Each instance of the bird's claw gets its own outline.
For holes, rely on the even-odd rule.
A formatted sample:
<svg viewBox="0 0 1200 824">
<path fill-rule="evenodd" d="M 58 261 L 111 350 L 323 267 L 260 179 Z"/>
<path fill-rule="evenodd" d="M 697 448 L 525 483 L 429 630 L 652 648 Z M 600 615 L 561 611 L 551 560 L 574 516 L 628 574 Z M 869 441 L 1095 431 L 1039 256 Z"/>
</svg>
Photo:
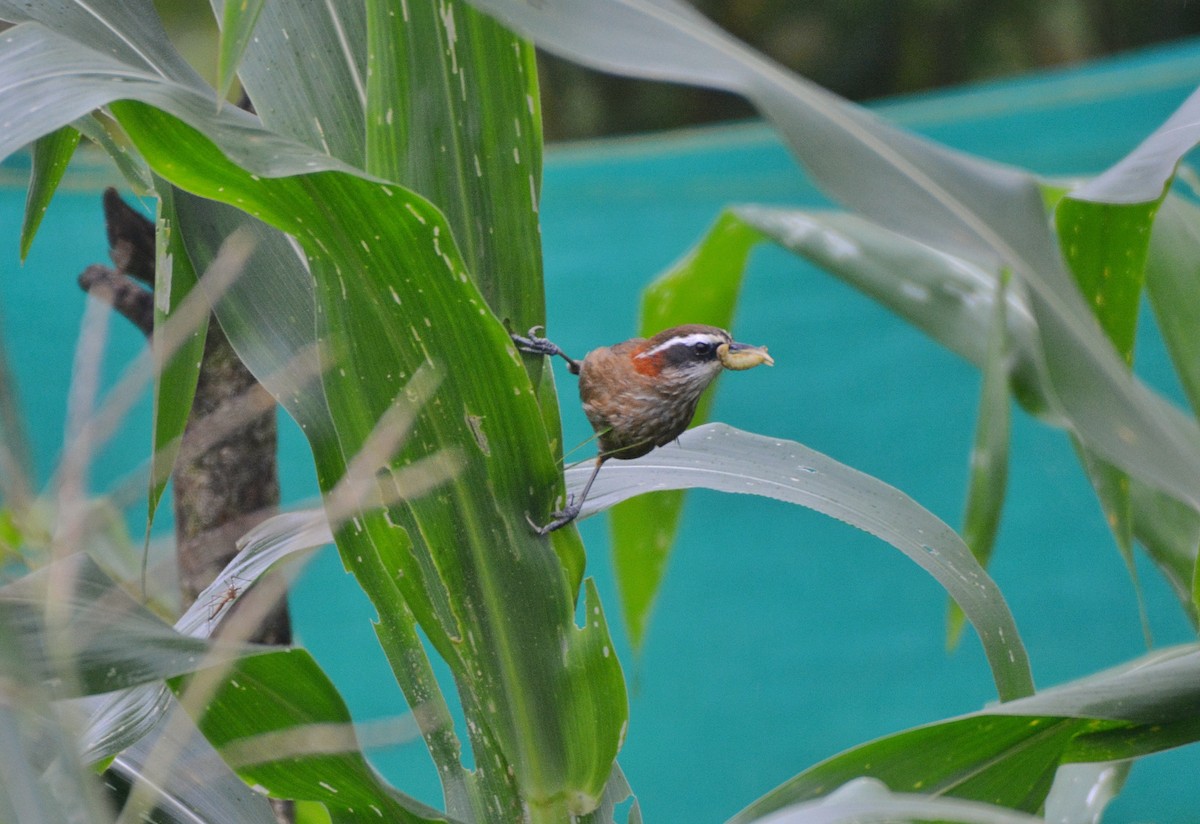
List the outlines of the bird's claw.
<svg viewBox="0 0 1200 824">
<path fill-rule="evenodd" d="M 545 326 L 539 325 L 532 327 L 525 337 L 514 333 L 509 335 L 520 350 L 531 353 L 552 356 L 559 353 L 559 348 L 548 339 L 538 336 L 538 331 L 542 330 Z"/>
<path fill-rule="evenodd" d="M 544 536 L 568 524 L 577 518 L 582 508 L 582 500 L 577 504 L 574 499 L 574 495 L 570 495 L 566 507 L 552 513 L 552 520 L 547 524 L 540 526 L 533 521 L 529 514 L 525 513 L 526 519 L 536 534 Z"/>
</svg>

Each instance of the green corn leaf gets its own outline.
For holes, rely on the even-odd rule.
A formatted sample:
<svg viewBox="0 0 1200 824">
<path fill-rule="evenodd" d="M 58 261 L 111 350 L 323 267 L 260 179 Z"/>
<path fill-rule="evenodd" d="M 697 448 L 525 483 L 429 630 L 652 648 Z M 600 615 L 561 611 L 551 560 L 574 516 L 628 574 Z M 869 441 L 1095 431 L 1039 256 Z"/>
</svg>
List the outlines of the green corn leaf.
<svg viewBox="0 0 1200 824">
<path fill-rule="evenodd" d="M 47 134 L 34 142 L 32 150 L 32 166 L 20 242 L 20 254 L 22 261 L 26 258 L 42 219 L 80 140 L 80 133 L 74 128 L 67 126 Z"/>
<path fill-rule="evenodd" d="M 1008 328 L 1006 315 L 1009 278 L 1005 272 L 997 280 L 993 319 L 988 334 L 988 343 L 975 436 L 971 453 L 969 481 L 962 537 L 981 566 L 986 567 L 992 554 L 1000 525 L 1007 484 L 1009 441 L 1011 417 L 1008 367 L 1010 351 L 1007 335 Z M 954 648 L 960 636 L 964 617 L 960 608 L 951 601 L 949 610 L 947 639 L 949 647 Z"/>
<path fill-rule="evenodd" d="M 180 442 L 189 417 L 198 379 L 210 313 L 204 312 L 191 330 L 181 330 L 182 342 L 169 353 L 164 351 L 164 324 L 172 317 L 195 288 L 197 277 L 180 235 L 173 194 L 169 185 L 159 180 L 157 247 L 155 270 L 155 337 L 153 341 L 157 379 L 154 385 L 153 420 L 153 452 L 151 462 L 147 535 L 178 454 Z"/>
<path fill-rule="evenodd" d="M 195 719 L 202 732 L 223 757 L 248 783 L 265 789 L 277 797 L 320 801 L 337 822 L 391 821 L 409 823 L 452 820 L 395 790 L 384 782 L 362 756 L 348 708 L 310 654 L 300 649 L 275 651 L 254 664 L 239 665 L 210 675 L 219 680 L 216 691 Z M 171 685 L 185 701 L 192 678 L 174 680 Z M 206 671 L 196 677 L 210 676 Z"/>
<path fill-rule="evenodd" d="M 752 434 L 713 422 L 685 432 L 670 450 L 656 450 L 636 460 L 608 462 L 597 478 L 580 514 L 587 517 L 636 495 L 663 490 L 701 487 L 732 493 L 759 495 L 806 507 L 838 519 L 889 542 L 936 579 L 962 609 L 978 633 L 1002 702 L 1032 694 L 1033 682 L 1026 651 L 1002 594 L 953 530 L 899 490 L 795 442 Z M 581 489 L 591 469 L 577 466 L 567 471 L 568 488 Z"/>
<path fill-rule="evenodd" d="M 574 627 L 574 591 L 551 542 L 531 535 L 524 512 L 549 505 L 548 493 L 530 500 L 529 489 L 552 490 L 555 471 L 531 385 L 504 329 L 490 314 L 459 258 L 443 217 L 410 191 L 353 175 L 327 172 L 284 178 L 261 178 L 236 166 L 194 129 L 141 103 L 122 102 L 111 107 L 146 159 L 176 185 L 208 198 L 231 202 L 299 239 L 315 279 L 316 327 L 325 369 L 319 378 L 337 436 L 310 432 L 322 488 L 330 492 L 409 376 L 423 366 L 438 371 L 456 363 L 455 381 L 443 381 L 429 413 L 420 416 L 409 443 L 390 463 L 394 478 L 404 465 L 441 448 L 453 448 L 464 460 L 463 471 L 444 494 L 359 514 L 334 532 L 345 561 L 371 596 L 384 622 L 410 607 L 435 648 L 450 664 L 473 727 L 476 762 L 501 765 L 486 778 L 503 805 L 522 804 L 534 819 L 564 810 L 586 812 L 597 804 L 611 770 L 625 717 L 624 685 L 593 586 L 587 586 L 587 627 Z M 576 532 L 556 534 L 555 545 L 579 546 Z M 183 146 L 188 165 L 176 163 Z"/>
<path fill-rule="evenodd" d="M 266 0 L 230 0 L 225 2 L 221 17 L 218 51 L 216 90 L 220 100 L 227 99 L 237 74 L 239 64 L 254 32 L 256 23 Z"/>
<path fill-rule="evenodd" d="M 978 800 L 1034 814 L 1040 811 L 1060 765 L 1073 762 L 1102 762 L 1132 758 L 1200 740 L 1200 725 L 1193 711 L 1200 696 L 1200 648 L 1192 645 L 1157 652 L 1109 671 L 980 712 L 898 733 L 851 749 L 810 768 L 764 796 L 732 819 L 731 824 L 742 824 L 799 801 L 819 797 L 848 780 L 864 775 L 879 779 L 896 791 Z"/>
<path fill-rule="evenodd" d="M 1064 258 L 1101 327 L 1126 365 L 1131 366 L 1147 256 L 1153 222 L 1162 199 L 1136 204 L 1109 204 L 1084 201 L 1068 196 L 1060 200 L 1056 209 L 1056 226 Z M 1078 440 L 1074 439 L 1082 463 L 1087 471 L 1135 589 L 1147 644 L 1151 644 L 1149 625 L 1133 554 L 1134 528 L 1130 478 L 1127 472 L 1105 460 Z"/>
</svg>

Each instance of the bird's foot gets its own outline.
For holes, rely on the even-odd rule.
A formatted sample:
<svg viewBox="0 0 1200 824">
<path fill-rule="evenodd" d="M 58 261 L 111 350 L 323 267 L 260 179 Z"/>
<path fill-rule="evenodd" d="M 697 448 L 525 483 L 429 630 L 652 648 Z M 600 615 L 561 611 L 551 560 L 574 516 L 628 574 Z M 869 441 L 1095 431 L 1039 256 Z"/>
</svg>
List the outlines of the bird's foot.
<svg viewBox="0 0 1200 824">
<path fill-rule="evenodd" d="M 526 512 L 526 519 L 536 534 L 544 536 L 568 524 L 577 518 L 582 508 L 582 500 L 577 503 L 572 495 L 566 507 L 561 510 L 552 513 L 552 520 L 544 526 L 538 526 Z"/>
<path fill-rule="evenodd" d="M 531 328 L 525 337 L 512 332 L 511 337 L 519 350 L 530 353 L 550 356 L 563 355 L 562 350 L 551 341 L 536 334 L 545 327 L 539 325 Z"/>
<path fill-rule="evenodd" d="M 511 332 L 511 338 L 519 350 L 533 354 L 562 357 L 568 364 L 570 371 L 578 376 L 581 367 L 581 363 L 567 355 L 564 351 L 551 341 L 537 334 L 543 327 L 539 325 L 531 328 L 525 337 Z"/>
</svg>

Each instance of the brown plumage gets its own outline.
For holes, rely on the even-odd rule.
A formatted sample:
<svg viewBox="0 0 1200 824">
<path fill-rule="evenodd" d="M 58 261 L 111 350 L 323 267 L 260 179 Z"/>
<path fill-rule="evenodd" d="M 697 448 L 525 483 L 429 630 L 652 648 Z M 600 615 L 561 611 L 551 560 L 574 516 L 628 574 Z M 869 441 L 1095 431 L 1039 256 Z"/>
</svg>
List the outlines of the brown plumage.
<svg viewBox="0 0 1200 824">
<path fill-rule="evenodd" d="M 537 326 L 527 336 L 512 336 L 521 351 L 565 358 L 572 372 L 580 376 L 579 390 L 583 408 L 598 438 L 599 450 L 596 465 L 577 502 L 572 498 L 565 509 L 555 513 L 550 524 L 540 527 L 530 521 L 536 531 L 543 535 L 570 522 L 577 516 L 603 463 L 609 458 L 634 459 L 677 439 L 692 421 L 700 396 L 723 369 L 744 370 L 762 363 L 774 364 L 765 348 L 736 343 L 726 331 L 713 326 L 690 324 L 667 329 L 648 339 L 636 338 L 589 352 L 582 362 L 572 359 L 550 341 L 536 336 Z"/>
</svg>

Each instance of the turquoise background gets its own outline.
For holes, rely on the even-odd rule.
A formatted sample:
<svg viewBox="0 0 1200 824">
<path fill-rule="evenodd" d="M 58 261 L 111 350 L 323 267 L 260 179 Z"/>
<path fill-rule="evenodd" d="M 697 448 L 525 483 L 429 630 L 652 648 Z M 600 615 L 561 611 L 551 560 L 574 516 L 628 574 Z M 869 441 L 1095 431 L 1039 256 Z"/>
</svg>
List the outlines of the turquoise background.
<svg viewBox="0 0 1200 824">
<path fill-rule="evenodd" d="M 631 685 L 631 720 L 621 761 L 650 822 L 719 821 L 815 761 L 871 738 L 979 708 L 995 698 L 990 674 L 973 634 L 952 654 L 944 650 L 946 598 L 935 582 L 887 545 L 837 522 L 778 502 L 699 492 L 690 495 L 679 540 L 642 654 L 629 651 L 613 585 L 603 516 L 580 525 Z M 794 439 L 897 486 L 954 526 L 960 521 L 979 384 L 978 372 L 855 292 L 773 247 L 755 252 L 734 329 L 742 340 L 769 345 L 778 366 L 723 378 L 712 417 L 744 429 Z M 813 207 L 826 205 L 768 128 L 747 125 L 550 149 L 542 205 L 550 336 L 575 356 L 633 333 L 641 287 L 695 244 L 726 204 L 749 202 Z M 1040 687 L 1078 678 L 1145 652 L 1132 586 L 1066 438 L 1016 413 L 1009 498 L 992 572 L 1014 610 Z M 875 110 L 941 142 L 1050 175 L 1092 174 L 1117 160 L 1162 121 L 1200 83 L 1200 43 L 1185 43 L 1082 68 L 882 103 Z M 4 341 L 27 414 L 40 478 L 48 479 L 60 448 L 70 365 L 84 303 L 73 278 L 107 253 L 98 193 L 114 173 L 80 158 L 52 207 L 28 263 L 18 269 L 16 249 L 27 161 L 17 157 L 4 166 L 0 214 L 0 308 Z M 369 626 L 371 611 L 331 551 L 314 560 L 294 589 L 292 603 L 298 635 L 333 676 L 359 720 L 390 717 L 403 705 Z M 1141 761 L 1106 821 L 1200 821 L 1200 748 L 1194 746 Z M 110 489 L 136 468 L 147 451 L 149 404 L 143 401 L 93 469 L 93 489 Z M 375 761 L 398 787 L 438 803 L 437 781 L 421 744 L 376 750 Z M 1139 566 L 1157 644 L 1194 639 L 1176 601 L 1144 558 Z M 308 498 L 316 489 L 303 438 L 283 419 L 281 474 L 286 501 Z M 1137 371 L 1172 398 L 1181 397 L 1151 323 L 1144 322 Z M 105 363 L 110 379 L 143 348 L 137 334 L 118 321 L 110 326 Z M 573 378 L 560 370 L 567 444 L 582 442 L 590 433 L 573 397 Z"/>
</svg>

